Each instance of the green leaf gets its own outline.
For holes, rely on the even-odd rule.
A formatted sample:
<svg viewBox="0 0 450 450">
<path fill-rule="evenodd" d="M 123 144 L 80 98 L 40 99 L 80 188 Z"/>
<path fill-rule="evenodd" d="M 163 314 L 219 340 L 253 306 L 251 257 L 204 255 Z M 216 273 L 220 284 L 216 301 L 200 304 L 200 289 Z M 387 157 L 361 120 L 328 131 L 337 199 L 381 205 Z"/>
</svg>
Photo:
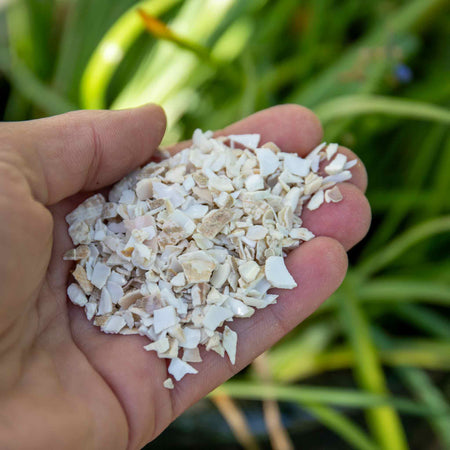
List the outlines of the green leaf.
<svg viewBox="0 0 450 450">
<path fill-rule="evenodd" d="M 414 245 L 426 239 L 438 234 L 450 231 L 450 216 L 445 216 L 422 223 L 411 228 L 389 243 L 382 249 L 365 259 L 359 266 L 357 270 L 358 275 L 367 277 L 387 266 Z"/>
<path fill-rule="evenodd" d="M 338 97 L 320 104 L 313 109 L 324 125 L 333 120 L 366 114 L 380 114 L 390 116 L 396 116 L 404 118 L 441 122 L 446 124 L 450 124 L 450 110 L 437 106 L 422 102 L 406 99 L 402 99 L 391 97 L 371 95 L 351 95 Z"/>
<path fill-rule="evenodd" d="M 237 398 L 260 400 L 265 399 L 272 399 L 280 401 L 296 402 L 301 405 L 306 404 L 321 404 L 332 405 L 350 408 L 362 408 L 388 406 L 396 408 L 397 410 L 406 414 L 418 416 L 437 416 L 439 417 L 450 416 L 450 411 L 446 408 L 439 408 L 429 407 L 405 398 L 399 398 L 386 395 L 369 393 L 353 389 L 341 388 L 334 388 L 310 386 L 287 386 L 245 381 L 228 381 L 212 392 L 215 393 L 225 392 L 232 397 Z"/>
<path fill-rule="evenodd" d="M 369 392 L 376 394 L 386 394 L 388 391 L 379 356 L 370 336 L 367 318 L 355 299 L 355 295 L 351 280 L 344 281 L 344 288 L 340 298 L 342 326 L 346 332 L 355 356 L 355 363 L 354 372 L 359 385 Z M 368 424 L 380 446 L 384 449 L 400 450 L 408 447 L 400 419 L 396 411 L 389 406 L 368 408 L 367 413 Z"/>
<path fill-rule="evenodd" d="M 316 417 L 319 421 L 337 434 L 355 449 L 366 450 L 377 450 L 379 448 L 367 435 L 364 431 L 345 416 L 332 408 L 322 405 L 310 405 L 307 406 L 303 405 L 301 406 L 312 415 Z"/>
</svg>

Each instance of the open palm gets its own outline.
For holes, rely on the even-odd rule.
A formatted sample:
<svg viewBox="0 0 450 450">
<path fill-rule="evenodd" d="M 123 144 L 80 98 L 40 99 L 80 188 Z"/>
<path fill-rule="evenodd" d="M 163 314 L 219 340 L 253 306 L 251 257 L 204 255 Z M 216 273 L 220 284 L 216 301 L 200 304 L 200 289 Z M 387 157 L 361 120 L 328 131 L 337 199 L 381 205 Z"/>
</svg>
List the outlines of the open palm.
<svg viewBox="0 0 450 450">
<path fill-rule="evenodd" d="M 0 447 L 7 449 L 73 448 L 78 449 L 138 449 L 155 437 L 182 411 L 249 363 L 315 310 L 341 283 L 347 268 L 346 251 L 366 234 L 370 220 L 370 210 L 363 193 L 367 182 L 364 167 L 360 162 L 352 169 L 353 179 L 340 187 L 345 199 L 337 204 L 324 204 L 318 211 L 304 213 L 304 224 L 319 237 L 302 245 L 288 256 L 287 265 L 299 286 L 294 290 L 281 292 L 277 304 L 256 312 L 252 318 L 235 321 L 232 326 L 239 336 L 236 366 L 212 352 L 205 353 L 197 375 L 186 377 L 171 391 L 161 387 L 166 376 L 166 362 L 141 348 L 149 341 L 141 336 L 105 335 L 87 321 L 82 310 L 67 302 L 66 289 L 72 264 L 62 261 L 62 254 L 71 247 L 64 216 L 89 194 L 83 193 L 106 187 L 149 159 L 161 140 L 165 127 L 165 116 L 157 106 L 150 105 L 137 109 L 117 112 L 99 111 L 82 111 L 37 121 L 0 125 L 0 390 Z M 318 120 L 310 111 L 293 104 L 266 109 L 218 133 L 261 133 L 262 142 L 275 141 L 284 151 L 305 154 L 320 142 L 323 134 Z M 350 150 L 339 148 L 351 158 L 355 157 Z"/>
</svg>

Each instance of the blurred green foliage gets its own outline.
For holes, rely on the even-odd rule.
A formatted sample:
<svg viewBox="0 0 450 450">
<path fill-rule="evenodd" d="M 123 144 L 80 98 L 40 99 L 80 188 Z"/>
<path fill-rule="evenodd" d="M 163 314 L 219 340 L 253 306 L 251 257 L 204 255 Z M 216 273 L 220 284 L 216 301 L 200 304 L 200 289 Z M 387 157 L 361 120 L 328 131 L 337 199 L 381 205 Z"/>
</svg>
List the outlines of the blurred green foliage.
<svg viewBox="0 0 450 450">
<path fill-rule="evenodd" d="M 302 0 L 183 0 L 19 0 L 0 3 L 0 102 L 4 120 L 23 120 L 81 108 L 124 108 L 152 101 L 163 105 L 170 121 L 166 144 L 189 136 L 195 128 L 216 129 L 273 104 L 293 102 L 312 108 L 324 122 L 326 140 L 335 140 L 355 149 L 367 166 L 370 182 L 367 194 L 373 209 L 373 226 L 367 239 L 350 253 L 350 271 L 342 286 L 320 310 L 267 353 L 274 382 L 270 387 L 259 384 L 252 369 L 221 387 L 222 391 L 239 398 L 274 398 L 296 404 L 343 439 L 347 446 L 364 449 L 450 448 L 450 317 L 450 142 L 449 138 L 450 66 L 450 8 L 446 0 Z M 171 43 L 146 33 L 138 7 L 167 24 L 176 37 Z M 413 424 L 407 420 L 408 413 L 420 416 Z M 311 448 L 297 432 L 302 448 Z M 365 423 L 354 410 L 365 410 Z M 418 438 L 415 426 L 423 433 Z"/>
</svg>

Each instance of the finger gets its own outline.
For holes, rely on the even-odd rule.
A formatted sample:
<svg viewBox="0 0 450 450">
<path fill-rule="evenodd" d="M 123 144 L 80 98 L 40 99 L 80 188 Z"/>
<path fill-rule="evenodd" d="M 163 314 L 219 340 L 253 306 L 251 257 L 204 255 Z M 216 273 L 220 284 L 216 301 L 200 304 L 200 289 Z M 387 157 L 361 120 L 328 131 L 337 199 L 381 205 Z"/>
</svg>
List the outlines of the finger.
<svg viewBox="0 0 450 450">
<path fill-rule="evenodd" d="M 139 108 L 119 111 L 77 111 L 45 119 L 23 122 L 3 124 L 0 128 L 0 134 L 5 133 L 9 143 L 15 151 L 19 152 L 25 162 L 25 171 L 35 198 L 46 204 L 53 204 L 81 190 L 98 189 L 119 179 L 135 168 L 147 161 L 161 141 L 165 128 L 165 116 L 161 108 L 155 105 L 147 105 Z"/>
<path fill-rule="evenodd" d="M 258 112 L 223 129 L 215 133 L 215 136 L 234 134 L 246 134 L 257 133 L 261 135 L 261 142 L 263 143 L 271 141 L 275 143 L 285 152 L 298 152 L 301 156 L 307 153 L 320 143 L 323 136 L 323 131 L 319 120 L 315 114 L 307 108 L 293 104 L 285 104 L 272 107 Z M 174 153 L 190 145 L 190 140 L 177 144 L 169 148 L 170 153 Z"/>
<path fill-rule="evenodd" d="M 336 290 L 343 280 L 347 269 L 347 259 L 345 251 L 339 243 L 332 239 L 320 237 L 305 243 L 288 255 L 286 265 L 299 286 L 292 290 L 273 290 L 280 295 L 276 304 L 262 310 L 258 310 L 251 318 L 247 319 L 236 320 L 229 325 L 238 335 L 236 364 L 232 365 L 227 358 L 223 358 L 211 351 L 202 353 L 203 363 L 193 364 L 199 372 L 196 376 L 187 376 L 175 385 L 173 392 L 173 408 L 175 417 L 182 413 L 185 409 L 246 366 L 255 358 L 269 348 L 293 328 L 316 310 L 324 300 Z"/>
<path fill-rule="evenodd" d="M 307 228 L 317 236 L 325 236 L 333 238 L 340 242 L 346 250 L 357 244 L 367 233 L 370 226 L 371 218 L 371 212 L 369 204 L 366 198 L 360 190 L 355 186 L 349 183 L 340 183 L 338 186 L 343 196 L 343 200 L 337 203 L 323 203 L 317 210 L 311 211 L 304 207 L 301 217 L 303 221 L 303 226 Z"/>
</svg>

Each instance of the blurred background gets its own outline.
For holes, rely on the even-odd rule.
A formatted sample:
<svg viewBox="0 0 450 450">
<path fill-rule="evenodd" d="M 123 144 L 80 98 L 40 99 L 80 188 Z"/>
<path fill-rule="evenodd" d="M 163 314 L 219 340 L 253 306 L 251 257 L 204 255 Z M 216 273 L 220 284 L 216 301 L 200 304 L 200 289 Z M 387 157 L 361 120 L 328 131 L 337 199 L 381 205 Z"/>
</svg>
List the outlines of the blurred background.
<svg viewBox="0 0 450 450">
<path fill-rule="evenodd" d="M 367 194 L 373 209 L 373 225 L 367 238 L 350 252 L 350 273 L 339 290 L 316 313 L 252 365 L 183 415 L 150 446 L 156 449 L 377 449 L 450 449 L 450 136 L 450 3 L 442 0 L 245 0 L 146 0 L 0 0 L 0 117 L 4 120 L 27 120 L 81 108 L 124 108 L 152 101 L 164 105 L 170 123 L 165 144 L 189 137 L 195 128 L 217 129 L 267 106 L 293 101 L 313 109 L 324 123 L 326 141 L 336 141 L 355 150 L 366 164 L 370 182 Z"/>
</svg>

